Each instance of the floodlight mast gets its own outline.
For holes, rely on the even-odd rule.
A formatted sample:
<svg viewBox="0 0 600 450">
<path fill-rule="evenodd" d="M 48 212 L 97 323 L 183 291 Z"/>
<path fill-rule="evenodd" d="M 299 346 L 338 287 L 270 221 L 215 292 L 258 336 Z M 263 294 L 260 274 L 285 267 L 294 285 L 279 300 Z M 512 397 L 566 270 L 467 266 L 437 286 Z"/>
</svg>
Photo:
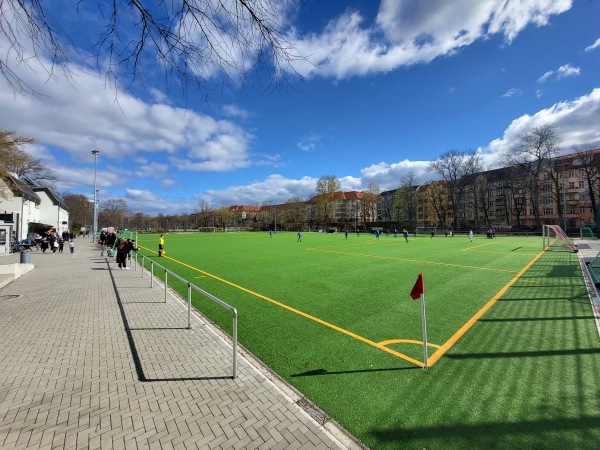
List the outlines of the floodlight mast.
<svg viewBox="0 0 600 450">
<path fill-rule="evenodd" d="M 98 218 L 97 205 L 97 192 L 96 185 L 97 163 L 97 155 L 101 152 L 98 150 L 92 150 L 91 152 L 94 156 L 94 208 L 93 215 L 94 213 L 93 222 L 93 239 L 95 240 L 97 237 Z"/>
</svg>

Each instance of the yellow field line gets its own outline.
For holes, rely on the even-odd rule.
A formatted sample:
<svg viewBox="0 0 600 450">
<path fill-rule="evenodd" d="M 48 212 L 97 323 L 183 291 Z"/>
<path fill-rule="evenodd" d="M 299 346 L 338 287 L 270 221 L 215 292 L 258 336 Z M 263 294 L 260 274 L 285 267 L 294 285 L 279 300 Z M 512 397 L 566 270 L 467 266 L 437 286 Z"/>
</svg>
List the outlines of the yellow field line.
<svg viewBox="0 0 600 450">
<path fill-rule="evenodd" d="M 387 348 L 385 343 L 390 341 L 384 341 L 384 343 L 377 343 L 350 331 L 344 329 L 311 315 L 275 300 L 226 280 L 180 261 L 165 255 L 165 257 L 181 265 L 196 271 L 228 285 L 269 302 L 294 313 L 337 331 L 372 346 L 398 357 L 423 368 L 424 363 L 394 350 Z M 154 253 L 152 250 L 142 246 L 138 246 Z"/>
<path fill-rule="evenodd" d="M 544 254 L 544 250 L 536 256 L 511 280 L 482 308 L 466 323 L 445 343 L 429 358 L 429 367 L 433 366 L 471 327 L 486 313 L 522 275 Z"/>
<path fill-rule="evenodd" d="M 420 367 L 424 367 L 424 363 L 401 353 L 388 348 L 385 346 L 394 343 L 409 343 L 423 345 L 422 341 L 403 339 L 398 339 L 388 340 L 377 343 L 350 331 L 342 328 L 280 302 L 226 280 L 217 276 L 165 255 L 165 257 L 181 265 L 189 268 L 230 286 L 262 299 L 289 311 L 325 326 L 393 355 L 412 363 Z M 519 272 L 485 305 L 447 341 L 441 346 L 429 343 L 427 345 L 438 349 L 435 353 L 428 358 L 428 367 L 432 367 L 496 302 L 544 253 L 544 250 L 537 255 Z M 400 260 L 421 262 L 429 264 L 436 264 L 435 262 L 421 261 L 411 260 L 403 258 L 385 257 L 379 257 L 385 259 L 396 259 Z M 476 268 L 474 267 L 442 263 L 437 264 L 461 267 Z M 358 256 L 362 256 L 377 257 L 372 255 L 364 255 L 358 254 Z M 141 246 L 140 247 L 152 252 L 157 253 L 145 247 Z M 336 252 L 332 251 L 329 253 L 337 253 L 348 254 L 344 252 Z M 515 271 L 501 270 L 503 272 L 513 272 Z"/>
</svg>

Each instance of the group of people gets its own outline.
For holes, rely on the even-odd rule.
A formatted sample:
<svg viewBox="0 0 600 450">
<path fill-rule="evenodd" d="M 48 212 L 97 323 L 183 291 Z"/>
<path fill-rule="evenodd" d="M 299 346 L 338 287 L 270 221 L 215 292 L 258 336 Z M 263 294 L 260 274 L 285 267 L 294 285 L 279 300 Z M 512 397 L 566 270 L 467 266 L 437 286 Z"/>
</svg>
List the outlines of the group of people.
<svg viewBox="0 0 600 450">
<path fill-rule="evenodd" d="M 74 234 L 65 231 L 60 235 L 53 229 L 46 232 L 44 236 L 39 240 L 39 244 L 42 252 L 45 253 L 49 248 L 53 254 L 57 253 L 63 253 L 65 242 L 68 242 L 70 253 L 74 253 L 75 244 L 73 243 Z M 35 244 L 37 249 L 38 242 L 36 239 Z"/>
<path fill-rule="evenodd" d="M 138 251 L 135 245 L 135 240 L 119 238 L 119 240 L 116 246 L 116 261 L 120 269 L 128 270 L 130 269 L 127 265 L 127 261 L 130 257 L 131 251 Z"/>
<path fill-rule="evenodd" d="M 113 247 L 117 239 L 117 233 L 115 232 L 111 232 L 102 230 L 99 236 L 99 241 L 98 243 L 104 246 L 111 247 Z"/>
</svg>

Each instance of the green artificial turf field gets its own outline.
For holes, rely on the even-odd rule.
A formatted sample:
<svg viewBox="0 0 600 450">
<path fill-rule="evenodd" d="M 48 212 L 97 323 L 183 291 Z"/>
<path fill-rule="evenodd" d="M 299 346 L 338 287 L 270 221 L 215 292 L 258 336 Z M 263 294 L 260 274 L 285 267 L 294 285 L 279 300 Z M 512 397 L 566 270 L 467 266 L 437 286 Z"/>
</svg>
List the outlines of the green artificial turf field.
<svg viewBox="0 0 600 450">
<path fill-rule="evenodd" d="M 402 237 L 361 235 L 305 233 L 299 243 L 295 233 L 239 233 L 167 234 L 165 240 L 166 256 L 156 261 L 238 309 L 238 341 L 366 445 L 374 449 L 421 448 L 596 448 L 600 439 L 600 340 L 576 253 L 566 252 L 542 252 L 542 237 L 476 237 L 471 243 L 465 236 L 410 237 L 407 244 Z M 412 300 L 409 294 L 419 274 L 423 272 L 426 304 L 429 370 L 424 370 L 420 302 Z M 193 305 L 227 332 L 231 332 L 231 313 L 199 295 L 194 295 Z M 142 254 L 156 258 L 158 235 L 138 235 Z M 169 281 L 170 287 L 185 292 L 178 280 Z"/>
</svg>

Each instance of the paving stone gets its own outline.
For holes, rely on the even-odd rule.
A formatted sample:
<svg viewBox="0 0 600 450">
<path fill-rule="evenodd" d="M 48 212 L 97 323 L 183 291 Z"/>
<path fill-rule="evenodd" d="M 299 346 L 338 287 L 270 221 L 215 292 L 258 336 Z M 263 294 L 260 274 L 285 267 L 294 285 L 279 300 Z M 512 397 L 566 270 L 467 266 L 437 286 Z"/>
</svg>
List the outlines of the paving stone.
<svg viewBox="0 0 600 450">
<path fill-rule="evenodd" d="M 0 288 L 0 366 L 0 450 L 27 449 L 166 449 L 322 448 L 335 449 L 363 448 L 341 429 L 331 432 L 318 424 L 294 403 L 292 388 L 274 384 L 265 368 L 251 359 L 238 354 L 238 379 L 232 379 L 231 344 L 221 338 L 222 333 L 196 314 L 192 314 L 192 329 L 187 330 L 187 305 L 170 294 L 164 303 L 164 275 L 155 280 L 151 289 L 149 274 L 133 267 L 128 271 L 117 270 L 113 259 L 101 255 L 98 246 L 90 240 L 78 238 L 75 254 L 32 253 L 33 270 Z"/>
</svg>

